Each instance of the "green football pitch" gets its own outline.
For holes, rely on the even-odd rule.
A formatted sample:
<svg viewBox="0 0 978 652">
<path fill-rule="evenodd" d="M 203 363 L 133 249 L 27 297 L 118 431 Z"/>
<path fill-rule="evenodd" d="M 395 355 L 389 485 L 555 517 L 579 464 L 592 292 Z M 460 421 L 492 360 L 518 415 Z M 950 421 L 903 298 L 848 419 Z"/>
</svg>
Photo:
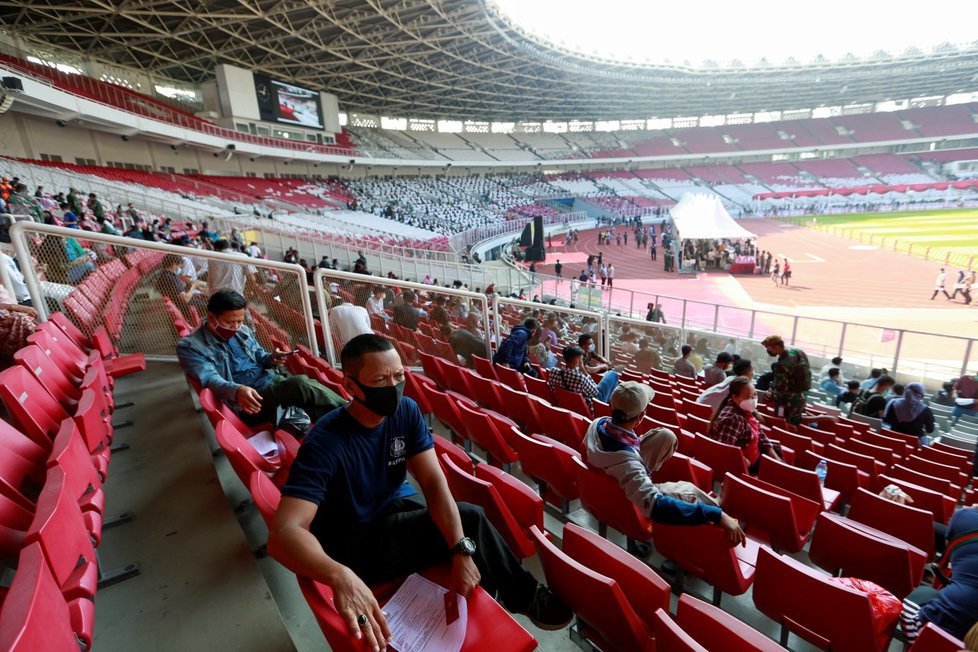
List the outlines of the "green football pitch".
<svg viewBox="0 0 978 652">
<path fill-rule="evenodd" d="M 865 243 L 959 265 L 968 265 L 973 257 L 978 257 L 978 209 L 953 209 L 947 210 L 855 214 L 845 215 L 825 215 L 814 218 L 795 218 L 790 221 L 839 236 Z"/>
</svg>

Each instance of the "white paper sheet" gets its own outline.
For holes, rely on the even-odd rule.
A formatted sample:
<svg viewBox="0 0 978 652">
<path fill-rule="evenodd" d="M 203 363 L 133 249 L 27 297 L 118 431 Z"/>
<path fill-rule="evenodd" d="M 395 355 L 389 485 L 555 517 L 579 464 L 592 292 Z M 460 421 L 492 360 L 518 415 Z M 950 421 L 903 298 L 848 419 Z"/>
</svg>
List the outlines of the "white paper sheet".
<svg viewBox="0 0 978 652">
<path fill-rule="evenodd" d="M 265 430 L 254 435 L 247 440 L 256 450 L 259 454 L 266 458 L 275 458 L 279 453 L 278 444 L 272 432 Z"/>
<path fill-rule="evenodd" d="M 450 625 L 446 624 L 445 602 L 444 597 L 447 589 L 416 574 L 412 574 L 384 606 L 392 635 L 390 647 L 399 652 L 459 652 L 464 641 L 467 624 L 467 604 L 465 598 L 452 592 L 457 599 L 459 618 Z"/>
</svg>

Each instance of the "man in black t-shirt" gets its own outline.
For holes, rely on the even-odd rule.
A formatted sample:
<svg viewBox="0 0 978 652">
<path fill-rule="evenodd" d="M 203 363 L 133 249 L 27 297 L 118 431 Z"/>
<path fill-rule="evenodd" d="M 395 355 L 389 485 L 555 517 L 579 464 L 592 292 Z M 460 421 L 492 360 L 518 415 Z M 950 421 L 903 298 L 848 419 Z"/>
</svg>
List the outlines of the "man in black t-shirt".
<svg viewBox="0 0 978 652">
<path fill-rule="evenodd" d="M 432 436 L 414 400 L 402 397 L 406 373 L 391 342 L 371 333 L 352 338 L 342 350 L 343 385 L 352 397 L 351 403 L 324 416 L 304 439 L 282 491 L 281 502 L 269 529 L 268 552 L 293 572 L 331 586 L 336 609 L 352 632 L 364 637 L 373 649 L 383 648 L 391 635 L 385 616 L 367 584 L 394 579 L 451 560 L 451 588 L 466 596 L 479 583 L 491 594 L 497 593 L 508 610 L 526 613 L 535 624 L 546 629 L 559 629 L 571 621 L 572 613 L 551 592 L 525 571 L 479 507 L 454 501 L 434 451 Z M 405 481 L 408 470 L 419 485 L 422 497 Z"/>
</svg>

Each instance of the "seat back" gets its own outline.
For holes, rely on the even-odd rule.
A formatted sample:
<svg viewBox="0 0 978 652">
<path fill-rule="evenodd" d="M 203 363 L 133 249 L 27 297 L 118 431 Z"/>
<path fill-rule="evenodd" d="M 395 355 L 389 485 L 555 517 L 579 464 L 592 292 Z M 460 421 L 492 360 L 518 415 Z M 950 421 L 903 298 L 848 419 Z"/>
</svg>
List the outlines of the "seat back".
<svg viewBox="0 0 978 652">
<path fill-rule="evenodd" d="M 957 465 L 950 465 L 945 463 L 925 458 L 916 453 L 906 458 L 902 462 L 905 466 L 917 472 L 932 476 L 949 481 L 953 487 L 960 487 L 964 486 L 968 479 Z"/>
<path fill-rule="evenodd" d="M 668 609 L 670 602 L 671 586 L 645 563 L 630 555 L 624 555 L 619 547 L 591 531 L 572 523 L 566 523 L 563 532 L 563 551 L 573 559 L 590 569 L 615 581 L 632 604 L 642 604 L 642 609 L 638 612 L 640 619 L 656 608 Z M 651 622 L 645 622 L 651 626 Z"/>
<path fill-rule="evenodd" d="M 585 398 L 581 393 L 568 390 L 559 387 L 555 387 L 553 392 L 558 406 L 584 416 L 589 416 L 593 413 L 590 407 L 589 407 Z"/>
<path fill-rule="evenodd" d="M 530 529 L 530 534 L 537 548 L 548 586 L 586 625 L 585 635 L 591 634 L 600 649 L 647 651 L 656 651 L 656 645 L 615 581 L 579 563 L 557 548 L 535 526 Z"/>
<path fill-rule="evenodd" d="M 879 475 L 874 481 L 871 490 L 878 493 L 890 484 L 895 484 L 912 498 L 914 502 L 914 507 L 929 512 L 935 521 L 942 523 L 947 523 L 954 509 L 955 501 L 951 498 L 941 493 L 894 475 Z"/>
<path fill-rule="evenodd" d="M 79 397 L 80 393 L 76 384 L 64 374 L 60 367 L 36 345 L 30 345 L 22 348 L 14 353 L 13 360 L 27 369 L 48 391 L 66 409 L 71 409 Z"/>
<path fill-rule="evenodd" d="M 50 450 L 52 440 L 60 424 L 68 415 L 59 403 L 27 369 L 19 365 L 14 365 L 0 372 L 0 398 L 22 432 L 43 448 Z"/>
<path fill-rule="evenodd" d="M 686 526 L 656 523 L 653 529 L 653 537 L 656 550 L 665 557 L 673 561 L 687 572 L 700 578 L 714 586 L 716 590 L 733 595 L 742 595 L 750 586 L 753 574 L 753 555 L 756 555 L 757 543 L 748 539 L 746 549 L 727 547 L 724 531 L 720 527 L 712 525 Z"/>
<path fill-rule="evenodd" d="M 7 453 L 12 453 L 32 464 L 43 468 L 50 449 L 39 445 L 5 420 L 0 419 L 0 449 Z M 7 477 L 0 474 L 0 478 Z"/>
<path fill-rule="evenodd" d="M 846 444 L 846 448 L 851 451 L 858 454 L 868 456 L 881 463 L 887 468 L 892 465 L 894 458 L 894 451 L 890 448 L 880 446 L 870 443 L 863 437 L 852 437 Z"/>
<path fill-rule="evenodd" d="M 823 503 L 822 493 L 817 474 L 813 471 L 797 468 L 774 459 L 770 458 L 764 460 L 759 469 L 759 478 L 765 481 L 783 488 L 822 505 Z"/>
<path fill-rule="evenodd" d="M 472 355 L 471 357 L 476 373 L 481 377 L 486 379 L 495 381 L 496 379 L 495 367 L 489 359 L 476 355 Z"/>
<path fill-rule="evenodd" d="M 35 543 L 27 546 L 21 551 L 17 570 L 0 612 L 0 649 L 10 652 L 78 652 L 79 640 L 73 631 L 69 608 L 47 564 L 41 544 Z"/>
<path fill-rule="evenodd" d="M 722 443 L 705 436 L 696 435 L 694 445 L 694 458 L 701 461 L 713 470 L 713 482 L 718 482 L 728 473 L 737 476 L 747 473 L 747 463 L 742 451 L 736 446 Z"/>
<path fill-rule="evenodd" d="M 77 346 L 81 349 L 91 349 L 93 344 L 89 338 L 62 312 L 55 312 L 48 315 L 47 321 L 52 323 L 62 330 L 69 339 Z"/>
<path fill-rule="evenodd" d="M 469 380 L 478 401 L 491 409 L 502 412 L 504 408 L 498 383 L 494 379 L 477 374 L 471 376 Z"/>
<path fill-rule="evenodd" d="M 582 505 L 599 521 L 616 529 L 627 537 L 635 540 L 644 541 L 652 538 L 652 528 L 650 523 L 627 497 L 615 479 L 602 471 L 588 468 L 579 458 L 571 458 L 574 474 Z"/>
<path fill-rule="evenodd" d="M 920 631 L 914 643 L 908 652 L 956 652 L 967 649 L 965 643 L 955 638 L 932 623 L 927 623 Z"/>
<path fill-rule="evenodd" d="M 956 468 L 960 473 L 968 473 L 972 467 L 972 461 L 965 451 L 961 451 L 957 454 L 938 449 L 933 446 L 924 446 L 915 451 L 914 456 L 936 463 Z"/>
<path fill-rule="evenodd" d="M 524 376 L 524 382 L 529 393 L 550 403 L 554 403 L 554 396 L 549 387 L 546 381 L 541 379 L 530 376 Z"/>
<path fill-rule="evenodd" d="M 948 480 L 920 472 L 914 470 L 901 464 L 896 464 L 887 471 L 890 476 L 900 480 L 913 483 L 944 495 L 956 498 L 961 492 L 955 492 L 950 481 Z"/>
<path fill-rule="evenodd" d="M 569 501 L 579 499 L 579 492 L 569 460 L 570 454 L 566 453 L 562 456 L 561 451 L 555 448 L 556 441 L 543 436 L 535 435 L 531 438 L 517 432 L 514 440 L 523 472 L 541 484 L 543 498 L 554 504 L 560 506 L 561 501 Z"/>
<path fill-rule="evenodd" d="M 664 482 L 687 481 L 692 483 L 702 490 L 708 493 L 713 490 L 713 474 L 712 469 L 700 460 L 691 458 L 677 451 L 663 463 L 655 473 L 655 482 Z"/>
<path fill-rule="evenodd" d="M 660 608 L 653 614 L 656 649 L 660 652 L 709 652 L 707 648 L 700 645 L 690 634 L 683 630 L 677 622 L 672 619 L 666 610 Z"/>
<path fill-rule="evenodd" d="M 478 445 L 488 453 L 490 463 L 507 464 L 517 461 L 517 455 L 496 427 L 496 423 L 479 409 L 475 409 L 463 403 L 457 403 L 465 437 Z"/>
<path fill-rule="evenodd" d="M 262 456 L 245 438 L 241 432 L 225 419 L 220 419 L 214 427 L 216 440 L 223 451 L 236 474 L 243 484 L 247 483 L 252 472 L 256 470 L 269 474 L 274 474 L 278 469 Z"/>
<path fill-rule="evenodd" d="M 886 499 L 865 489 L 860 489 L 855 494 L 849 508 L 848 518 L 887 533 L 923 551 L 930 560 L 934 554 L 933 514 L 925 510 L 909 505 L 903 505 Z"/>
<path fill-rule="evenodd" d="M 93 596 L 96 588 L 95 555 L 92 538 L 85 524 L 81 510 L 67 480 L 66 473 L 58 464 L 48 469 L 46 482 L 38 498 L 36 513 L 25 538 L 26 543 L 40 543 L 52 575 L 64 594 L 69 598 Z"/>
<path fill-rule="evenodd" d="M 793 553 L 801 550 L 807 538 L 807 532 L 800 532 L 797 518 L 790 498 L 771 493 L 744 481 L 728 473 L 724 477 L 721 499 L 724 511 L 747 524 L 747 534 L 753 538 L 770 543 L 774 548 Z"/>
<path fill-rule="evenodd" d="M 494 365 L 495 376 L 499 382 L 511 388 L 522 392 L 526 390 L 523 378 L 523 374 L 516 370 L 496 364 Z"/>
<path fill-rule="evenodd" d="M 800 467 L 814 472 L 819 462 L 823 459 L 827 461 L 827 474 L 825 480 L 825 487 L 838 492 L 843 502 L 848 503 L 857 489 L 870 483 L 871 475 L 863 472 L 856 466 L 844 460 L 850 459 L 850 455 L 842 455 L 839 448 L 832 445 L 824 447 L 820 454 L 807 451 L 796 457 L 796 464 Z"/>
<path fill-rule="evenodd" d="M 435 389 L 430 389 L 427 393 L 432 412 L 437 420 L 450 430 L 453 435 L 463 437 L 466 435 L 466 430 L 461 418 L 457 405 L 446 393 Z"/>
<path fill-rule="evenodd" d="M 887 541 L 873 536 L 853 525 L 859 524 L 836 514 L 823 513 L 814 532 L 809 550 L 809 557 L 813 563 L 834 575 L 841 571 L 842 576 L 856 577 L 878 583 L 902 600 L 919 583 L 920 577 L 914 575 L 908 545 L 896 539 Z"/>
<path fill-rule="evenodd" d="M 679 597 L 676 621 L 683 630 L 692 634 L 698 644 L 709 650 L 723 650 L 727 652 L 784 652 L 784 648 L 740 620 L 719 608 L 696 598 L 687 592 Z"/>
<path fill-rule="evenodd" d="M 513 554 L 521 559 L 531 556 L 534 552 L 533 544 L 522 530 L 492 484 L 460 469 L 447 455 L 443 455 L 440 460 L 453 495 L 457 501 L 467 502 L 482 507 L 490 521 L 504 538 Z"/>
<path fill-rule="evenodd" d="M 258 470 L 254 470 L 249 477 L 247 485 L 254 502 L 266 524 L 270 526 L 275 513 L 281 500 L 281 493 L 269 477 Z"/>
<path fill-rule="evenodd" d="M 513 516 L 515 522 L 521 529 L 527 530 L 531 525 L 535 525 L 543 531 L 544 527 L 544 508 L 543 499 L 532 491 L 527 485 L 513 476 L 493 466 L 485 464 L 479 464 L 475 469 L 475 476 L 493 485 L 501 500 L 501 504 L 505 506 Z"/>
<path fill-rule="evenodd" d="M 867 594 L 833 582 L 829 576 L 785 555 L 778 555 L 766 547 L 762 547 L 758 556 L 752 594 L 753 601 L 758 610 L 786 629 L 821 649 L 831 649 L 835 652 L 880 652 L 882 648 L 875 633 L 872 610 Z M 787 643 L 786 636 L 782 635 L 782 644 Z"/>
<path fill-rule="evenodd" d="M 472 473 L 473 468 L 473 462 L 463 448 L 456 444 L 441 436 L 433 435 L 434 446 L 436 454 L 439 456 L 439 463 L 441 454 L 447 454 L 461 470 Z"/>
</svg>

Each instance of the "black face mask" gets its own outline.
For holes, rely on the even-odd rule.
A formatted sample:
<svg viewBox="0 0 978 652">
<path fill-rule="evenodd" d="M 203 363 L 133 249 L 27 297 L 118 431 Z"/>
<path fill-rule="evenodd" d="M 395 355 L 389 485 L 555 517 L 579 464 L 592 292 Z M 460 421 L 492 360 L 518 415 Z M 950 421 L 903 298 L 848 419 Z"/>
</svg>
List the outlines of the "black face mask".
<svg viewBox="0 0 978 652">
<path fill-rule="evenodd" d="M 365 386 L 356 379 L 352 378 L 353 382 L 360 388 L 364 395 L 364 399 L 360 401 L 366 408 L 379 416 L 389 417 L 395 414 L 399 406 L 404 391 L 405 381 L 396 384 L 379 387 L 373 387 Z"/>
</svg>

